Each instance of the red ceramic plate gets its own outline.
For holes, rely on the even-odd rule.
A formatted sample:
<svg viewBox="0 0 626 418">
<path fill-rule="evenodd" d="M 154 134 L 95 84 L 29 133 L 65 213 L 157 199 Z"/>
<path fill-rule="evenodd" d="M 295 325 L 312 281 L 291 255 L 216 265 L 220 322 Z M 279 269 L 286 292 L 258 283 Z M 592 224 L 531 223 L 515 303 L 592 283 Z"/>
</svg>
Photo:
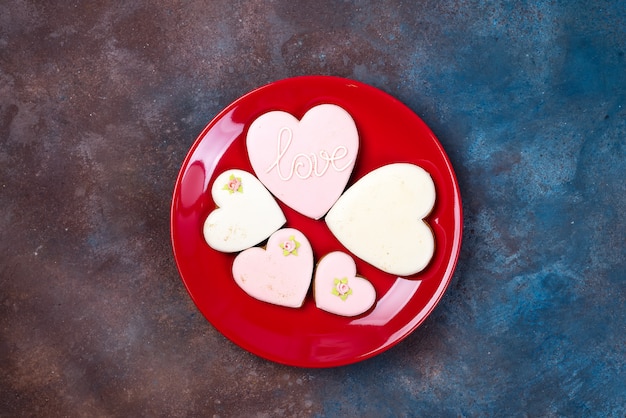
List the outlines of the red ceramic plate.
<svg viewBox="0 0 626 418">
<path fill-rule="evenodd" d="M 182 166 L 175 186 L 171 211 L 171 236 L 175 258 L 183 281 L 197 307 L 213 326 L 238 345 L 257 355 L 276 362 L 300 367 L 328 367 L 350 364 L 379 354 L 405 338 L 427 318 L 441 298 L 451 279 L 461 246 L 462 210 L 459 188 L 450 161 L 435 136 L 419 117 L 390 95 L 362 83 L 341 78 L 321 76 L 308 76 L 282 80 L 260 88 L 236 100 L 210 122 L 194 143 Z M 434 209 L 427 219 L 435 235 L 436 249 L 428 268 L 413 276 L 400 278 L 383 272 L 355 257 L 358 274 L 371 281 L 377 291 L 377 304 L 362 316 L 347 318 L 331 314 L 316 308 L 311 289 L 302 308 L 297 309 L 277 306 L 253 299 L 237 286 L 230 272 L 235 255 L 215 251 L 205 243 L 202 233 L 203 222 L 215 206 L 210 193 L 213 178 L 228 169 L 239 168 L 253 173 L 246 151 L 245 136 L 250 123 L 264 113 L 274 110 L 286 111 L 299 118 L 311 107 L 325 103 L 338 104 L 351 114 L 358 128 L 361 142 L 358 160 L 347 187 L 369 172 L 388 163 L 407 162 L 419 165 L 431 173 L 437 192 L 437 200 Z M 287 219 L 286 227 L 298 228 L 310 239 L 316 260 L 335 249 L 349 252 L 335 239 L 322 220 L 316 221 L 305 217 L 279 202 Z"/>
</svg>

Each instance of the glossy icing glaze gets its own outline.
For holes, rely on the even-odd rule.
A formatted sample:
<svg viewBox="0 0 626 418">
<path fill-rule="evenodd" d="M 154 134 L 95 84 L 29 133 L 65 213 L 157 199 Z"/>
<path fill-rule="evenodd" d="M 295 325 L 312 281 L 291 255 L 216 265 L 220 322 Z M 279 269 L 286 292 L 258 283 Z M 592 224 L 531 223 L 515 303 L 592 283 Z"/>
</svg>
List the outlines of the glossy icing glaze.
<svg viewBox="0 0 626 418">
<path fill-rule="evenodd" d="M 243 170 L 231 169 L 220 174 L 215 180 L 211 189 L 211 194 L 215 203 L 218 207 L 209 214 L 203 225 L 203 234 L 206 241 L 211 248 L 224 252 L 237 252 L 251 247 L 265 240 L 286 222 L 285 216 L 273 197 L 254 175 Z"/>
<path fill-rule="evenodd" d="M 434 237 L 429 225 L 422 219 L 430 213 L 434 206 L 436 194 L 434 184 L 429 173 L 417 165 L 405 163 L 394 163 L 379 168 L 367 174 L 347 190 L 339 199 L 327 215 L 325 219 L 330 230 L 344 246 L 357 256 L 385 272 L 402 276 L 412 275 L 424 269 L 432 258 L 435 247 Z"/>
<path fill-rule="evenodd" d="M 319 219 L 327 212 L 344 190 L 352 172 L 358 152 L 359 140 L 357 128 L 350 114 L 341 107 L 331 104 L 322 104 L 312 108 L 299 120 L 289 113 L 281 111 L 272 111 L 259 116 L 249 127 L 246 139 L 247 150 L 252 167 L 260 180 L 276 197 L 295 210 L 313 219 Z"/>
<path fill-rule="evenodd" d="M 356 316 L 368 311 L 374 304 L 376 300 L 376 292 L 374 286 L 366 279 L 356 275 L 356 265 L 351 256 L 343 252 L 336 251 L 328 254 L 320 260 L 315 271 L 314 288 L 315 303 L 318 308 L 342 316 Z"/>
<path fill-rule="evenodd" d="M 278 305 L 294 308 L 302 306 L 311 282 L 314 264 L 312 248 L 308 240 L 300 231 L 290 228 L 286 228 L 276 231 L 268 240 L 266 248 L 254 247 L 241 252 L 234 260 L 232 271 L 235 282 L 249 295 L 259 300 Z"/>
</svg>

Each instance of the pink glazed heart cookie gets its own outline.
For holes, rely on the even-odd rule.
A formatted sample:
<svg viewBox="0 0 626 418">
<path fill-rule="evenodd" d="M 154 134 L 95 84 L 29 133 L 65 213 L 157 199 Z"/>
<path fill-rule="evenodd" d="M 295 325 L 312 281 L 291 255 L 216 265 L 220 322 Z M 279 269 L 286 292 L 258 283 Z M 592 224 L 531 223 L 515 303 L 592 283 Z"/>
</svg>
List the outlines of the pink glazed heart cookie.
<svg viewBox="0 0 626 418">
<path fill-rule="evenodd" d="M 234 280 L 247 294 L 259 300 L 278 305 L 294 308 L 301 307 L 303 303 L 311 283 L 314 263 L 312 249 L 308 239 L 297 229 L 285 228 L 277 231 L 270 236 L 265 249 L 257 247 L 251 248 L 242 252 L 235 258 L 232 269 Z"/>
<path fill-rule="evenodd" d="M 320 309 L 342 316 L 354 316 L 364 313 L 372 307 L 376 300 L 376 292 L 372 284 L 367 279 L 356 276 L 356 266 L 354 260 L 346 253 L 336 251 L 328 254 L 321 259 L 316 269 L 314 284 L 314 291 L 316 306 Z"/>
<path fill-rule="evenodd" d="M 430 261 L 434 253 L 435 243 L 433 232 L 424 219 L 434 207 L 436 195 L 434 183 L 429 173 L 417 165 L 405 163 L 397 163 L 387 165 L 370 172 L 360 179 L 343 194 L 326 216 L 325 220 L 330 230 L 345 247 L 358 257 L 387 273 L 402 276 L 412 275 L 424 269 Z"/>
<path fill-rule="evenodd" d="M 248 130 L 246 140 L 248 155 L 255 173 L 262 183 L 280 200 L 293 209 L 310 218 L 321 219 L 341 195 L 350 177 L 355 164 L 359 146 L 359 135 L 354 121 L 348 112 L 339 106 L 331 104 L 322 104 L 312 108 L 299 120 L 289 113 L 281 111 L 272 111 L 264 114 L 253 121 Z"/>
</svg>

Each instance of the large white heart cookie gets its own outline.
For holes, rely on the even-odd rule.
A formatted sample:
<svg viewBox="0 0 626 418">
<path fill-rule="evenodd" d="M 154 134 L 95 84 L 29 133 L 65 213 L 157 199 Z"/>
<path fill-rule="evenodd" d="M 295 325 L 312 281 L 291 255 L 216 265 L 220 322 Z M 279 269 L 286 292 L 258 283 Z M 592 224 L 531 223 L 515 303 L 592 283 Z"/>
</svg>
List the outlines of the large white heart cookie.
<svg viewBox="0 0 626 418">
<path fill-rule="evenodd" d="M 314 263 L 311 245 L 305 236 L 297 229 L 285 228 L 277 231 L 270 236 L 265 249 L 258 247 L 250 248 L 238 254 L 234 261 L 232 269 L 234 280 L 247 294 L 259 300 L 278 305 L 295 308 L 302 306 L 311 283 Z"/>
<path fill-rule="evenodd" d="M 366 279 L 356 275 L 356 266 L 352 257 L 345 253 L 337 251 L 328 254 L 320 260 L 316 269 L 314 283 L 314 291 L 316 306 L 320 309 L 342 316 L 354 316 L 364 313 L 372 307 L 376 300 L 376 292 L 372 284 Z"/>
<path fill-rule="evenodd" d="M 231 169 L 220 174 L 215 180 L 211 189 L 213 199 L 218 208 L 212 211 L 204 222 L 203 231 L 206 242 L 214 249 L 224 252 L 237 252 L 251 247 L 266 239 L 286 222 L 284 214 L 273 197 L 255 176 L 243 170 Z"/>
<path fill-rule="evenodd" d="M 249 158 L 254 171 L 263 184 L 279 199 L 293 209 L 313 219 L 320 219 L 336 201 L 344 190 L 354 167 L 359 147 L 359 138 L 357 128 L 350 114 L 341 107 L 331 104 L 322 104 L 312 108 L 299 120 L 289 113 L 281 111 L 271 111 L 260 116 L 249 126 L 246 142 Z"/>
<path fill-rule="evenodd" d="M 435 203 L 436 193 L 434 183 L 428 172 L 416 165 L 405 163 L 397 163 L 381 167 L 369 173 L 360 179 L 343 194 L 328 213 L 325 220 L 332 233 L 338 238 L 341 243 L 355 255 L 376 267 L 388 273 L 403 276 L 415 274 L 426 267 L 434 254 L 435 242 L 432 231 L 424 219 L 431 211 Z"/>
</svg>

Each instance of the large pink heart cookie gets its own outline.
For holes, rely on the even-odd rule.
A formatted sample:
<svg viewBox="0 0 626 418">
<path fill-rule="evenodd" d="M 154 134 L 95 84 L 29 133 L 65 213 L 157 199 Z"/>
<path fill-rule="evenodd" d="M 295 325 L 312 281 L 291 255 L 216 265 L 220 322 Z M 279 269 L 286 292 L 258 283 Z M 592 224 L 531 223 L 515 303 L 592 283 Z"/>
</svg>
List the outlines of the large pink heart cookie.
<svg viewBox="0 0 626 418">
<path fill-rule="evenodd" d="M 428 172 L 416 165 L 404 163 L 396 163 L 387 165 L 370 172 L 349 188 L 339 199 L 327 215 L 325 220 L 329 228 L 339 241 L 355 255 L 387 273 L 403 276 L 415 274 L 426 267 L 434 254 L 435 242 L 432 231 L 424 219 L 431 211 L 434 206 L 436 195 L 434 183 Z"/>
<path fill-rule="evenodd" d="M 258 178 L 276 197 L 295 210 L 313 219 L 320 219 L 337 200 L 343 191 L 349 179 L 356 161 L 359 145 L 359 138 L 356 126 L 350 114 L 341 107 L 331 104 L 323 104 L 311 108 L 300 121 L 291 114 L 281 111 L 271 111 L 260 116 L 250 125 L 246 140 L 248 153 L 251 164 Z"/>
<path fill-rule="evenodd" d="M 367 280 L 356 275 L 356 266 L 352 257 L 345 253 L 337 251 L 330 253 L 322 258 L 318 264 L 315 275 L 314 284 L 314 291 L 316 306 L 321 309 L 341 316 L 354 316 L 364 313 L 372 307 L 376 299 L 376 293 L 372 284 Z"/>
<path fill-rule="evenodd" d="M 314 263 L 312 249 L 308 240 L 301 232 L 295 229 L 285 228 L 277 231 L 270 236 L 265 249 L 257 247 L 251 248 L 242 252 L 235 258 L 232 269 L 234 280 L 247 294 L 259 300 L 278 305 L 295 308 L 302 306 L 311 282 Z"/>
</svg>

